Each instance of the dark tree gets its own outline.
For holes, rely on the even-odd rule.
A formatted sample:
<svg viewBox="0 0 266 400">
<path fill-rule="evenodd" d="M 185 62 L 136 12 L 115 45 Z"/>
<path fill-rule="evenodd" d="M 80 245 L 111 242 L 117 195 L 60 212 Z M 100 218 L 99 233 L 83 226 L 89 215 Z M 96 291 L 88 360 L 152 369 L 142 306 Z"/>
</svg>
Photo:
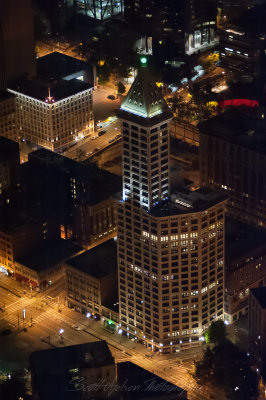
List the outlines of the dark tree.
<svg viewBox="0 0 266 400">
<path fill-rule="evenodd" d="M 122 82 L 118 82 L 117 87 L 118 93 L 120 94 L 124 94 L 126 92 L 126 88 L 124 84 Z"/>
<path fill-rule="evenodd" d="M 206 337 L 208 337 L 208 342 L 216 344 L 224 342 L 227 336 L 226 327 L 223 321 L 221 320 L 217 321 L 212 322 L 206 334 Z"/>
<path fill-rule="evenodd" d="M 204 353 L 201 361 L 195 362 L 195 366 L 194 379 L 200 384 L 204 384 L 209 383 L 218 388 L 222 389 L 230 400 L 250 400 L 258 398 L 258 376 L 255 371 L 251 368 L 249 359 L 245 353 L 238 349 L 239 348 L 229 341 L 225 339 L 211 349 L 208 346 Z"/>
<path fill-rule="evenodd" d="M 110 73 L 111 73 L 110 69 L 108 65 L 104 64 L 103 66 L 98 66 L 97 71 L 98 79 L 98 83 L 102 85 L 103 85 L 109 81 L 110 77 Z"/>
<path fill-rule="evenodd" d="M 30 399 L 26 392 L 25 381 L 23 374 L 19 373 L 12 373 L 11 378 L 7 380 L 0 384 L 0 399 L 13 399 L 18 400 L 16 399 L 22 398 L 26 400 Z"/>
</svg>

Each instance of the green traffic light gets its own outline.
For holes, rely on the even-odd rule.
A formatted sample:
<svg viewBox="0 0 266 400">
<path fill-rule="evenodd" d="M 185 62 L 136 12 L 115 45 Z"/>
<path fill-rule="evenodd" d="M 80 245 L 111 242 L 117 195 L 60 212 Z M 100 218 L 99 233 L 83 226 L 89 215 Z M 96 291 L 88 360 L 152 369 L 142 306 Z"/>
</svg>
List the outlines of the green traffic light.
<svg viewBox="0 0 266 400">
<path fill-rule="evenodd" d="M 140 60 L 141 64 L 147 64 L 147 58 L 146 57 L 142 57 Z"/>
</svg>

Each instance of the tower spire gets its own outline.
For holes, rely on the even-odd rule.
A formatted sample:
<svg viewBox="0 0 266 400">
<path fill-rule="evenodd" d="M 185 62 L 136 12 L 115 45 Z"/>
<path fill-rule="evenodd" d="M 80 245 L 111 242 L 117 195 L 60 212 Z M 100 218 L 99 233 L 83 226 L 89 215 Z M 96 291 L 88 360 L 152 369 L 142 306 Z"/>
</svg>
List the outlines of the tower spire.
<svg viewBox="0 0 266 400">
<path fill-rule="evenodd" d="M 146 66 L 142 66 L 139 70 L 138 74 L 130 89 L 128 94 L 118 113 L 118 115 L 122 121 L 122 131 L 124 152 L 123 165 L 123 199 L 134 199 L 143 209 L 148 210 L 156 204 L 169 196 L 169 125 L 172 115 L 162 95 L 160 88 L 158 88 L 153 77 Z"/>
</svg>

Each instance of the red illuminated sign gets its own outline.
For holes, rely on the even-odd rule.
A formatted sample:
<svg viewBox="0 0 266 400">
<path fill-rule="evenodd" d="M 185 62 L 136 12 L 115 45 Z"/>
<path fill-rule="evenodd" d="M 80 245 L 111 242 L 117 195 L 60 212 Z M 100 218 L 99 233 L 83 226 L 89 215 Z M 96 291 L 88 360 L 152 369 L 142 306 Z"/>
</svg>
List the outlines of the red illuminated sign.
<svg viewBox="0 0 266 400">
<path fill-rule="evenodd" d="M 231 99 L 229 100 L 224 100 L 219 102 L 219 106 L 222 108 L 224 108 L 229 106 L 240 107 L 238 106 L 256 107 L 259 105 L 257 100 L 243 99 Z"/>
</svg>

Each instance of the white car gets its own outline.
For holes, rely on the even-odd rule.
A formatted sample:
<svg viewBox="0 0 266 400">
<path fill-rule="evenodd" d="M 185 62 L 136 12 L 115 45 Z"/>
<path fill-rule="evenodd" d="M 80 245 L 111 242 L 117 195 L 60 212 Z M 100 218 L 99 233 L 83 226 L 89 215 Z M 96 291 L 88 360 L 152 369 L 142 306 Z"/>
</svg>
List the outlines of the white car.
<svg viewBox="0 0 266 400">
<path fill-rule="evenodd" d="M 92 136 L 91 139 L 92 140 L 96 139 L 98 136 Z"/>
<path fill-rule="evenodd" d="M 81 330 L 81 328 L 80 327 L 76 325 L 72 325 L 72 329 L 73 328 L 77 330 Z"/>
</svg>

